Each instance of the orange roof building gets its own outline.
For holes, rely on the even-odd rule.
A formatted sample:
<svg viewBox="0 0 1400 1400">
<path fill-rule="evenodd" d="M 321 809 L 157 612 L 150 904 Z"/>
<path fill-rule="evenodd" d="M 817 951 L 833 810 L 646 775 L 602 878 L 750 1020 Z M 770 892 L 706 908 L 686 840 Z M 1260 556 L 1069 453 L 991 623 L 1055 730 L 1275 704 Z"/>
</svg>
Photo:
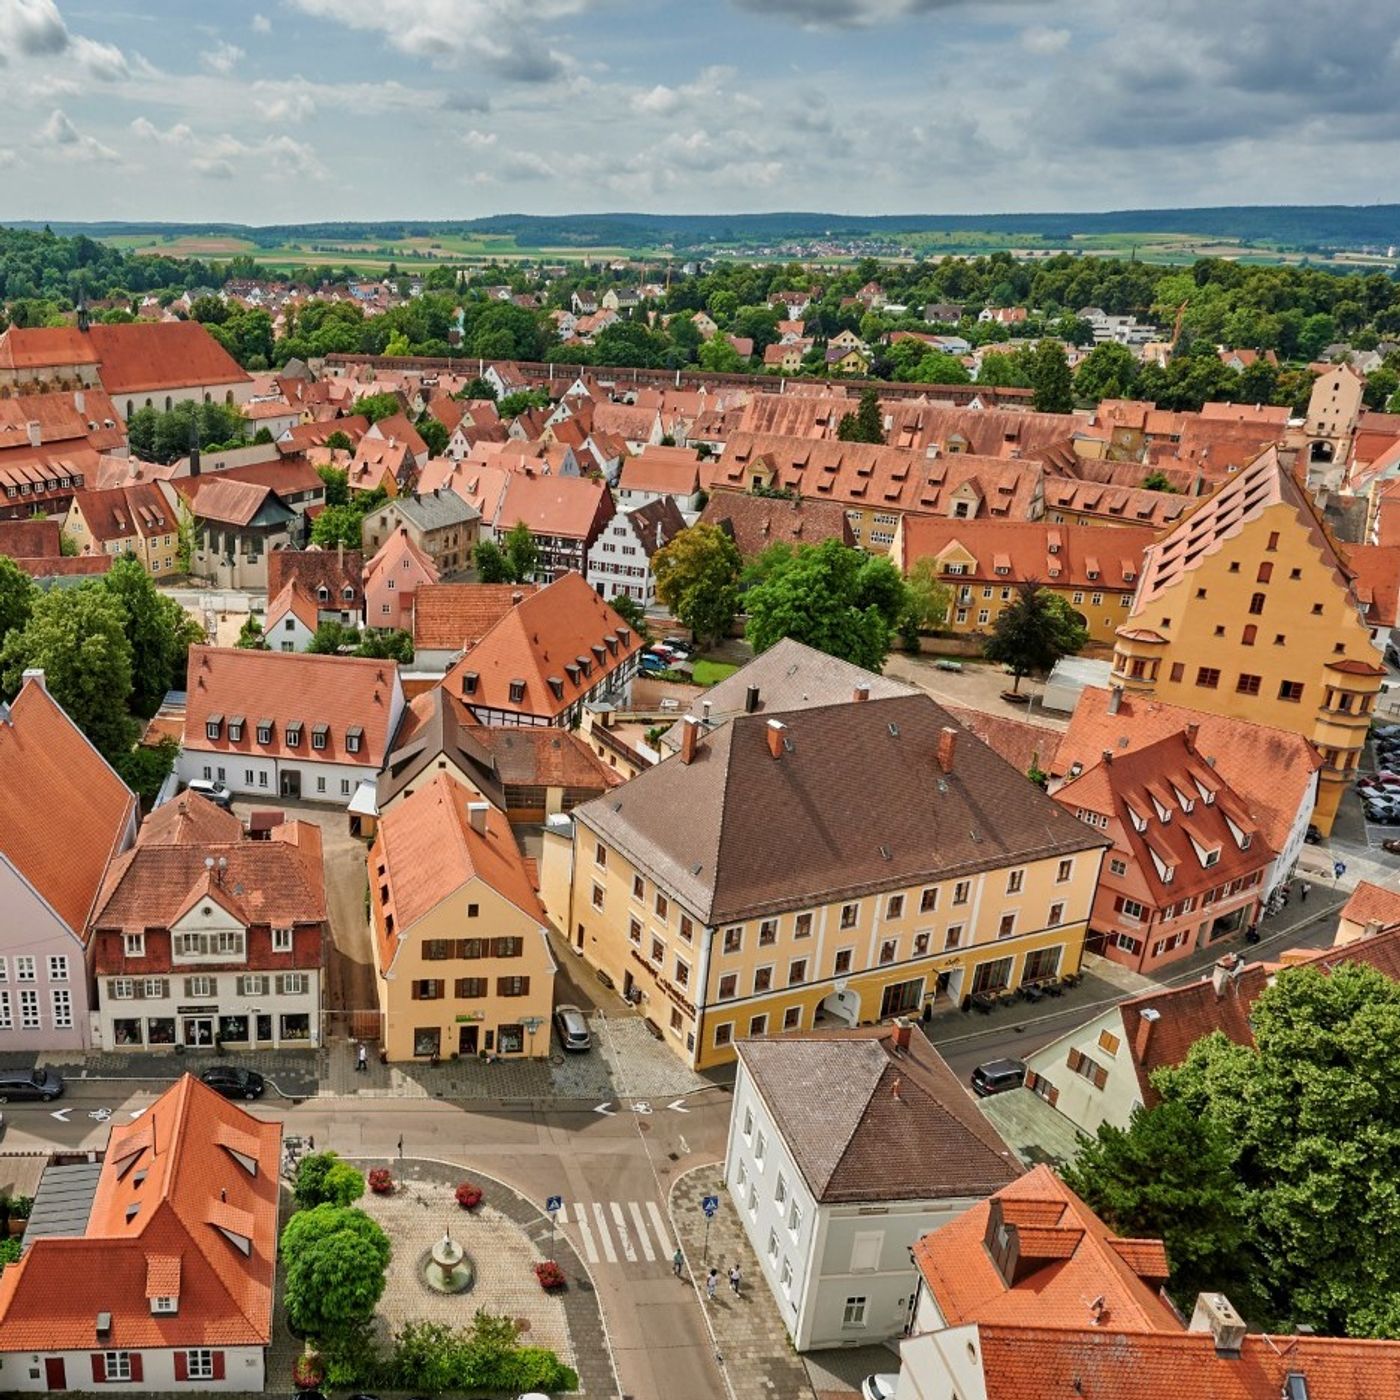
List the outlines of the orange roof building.
<svg viewBox="0 0 1400 1400">
<path fill-rule="evenodd" d="M 436 583 L 423 585 L 414 592 L 413 607 L 414 668 L 418 671 L 443 671 L 465 651 L 474 646 L 511 610 L 537 589 L 537 584 Z"/>
<path fill-rule="evenodd" d="M 578 477 L 546 475 L 530 467 L 508 472 L 502 497 L 493 524 L 496 537 L 501 538 L 520 522 L 531 530 L 538 552 L 537 576 L 555 579 L 571 571 L 586 575 L 591 548 L 614 513 L 613 497 L 606 482 Z M 488 514 L 481 506 L 481 537 L 487 537 Z"/>
<path fill-rule="evenodd" d="M 437 584 L 440 580 L 438 569 L 433 560 L 415 542 L 407 525 L 399 524 L 391 532 L 365 567 L 366 622 L 369 627 L 384 629 L 407 630 L 412 628 L 415 595 L 418 588 Z"/>
<path fill-rule="evenodd" d="M 7 1051 L 82 1050 L 91 1047 L 88 925 L 110 866 L 136 837 L 138 801 L 48 692 L 42 671 L 26 672 L 20 692 L 7 708 L 0 704 L 0 953 L 7 975 L 0 987 L 0 1047 Z"/>
<path fill-rule="evenodd" d="M 134 1120 L 112 1127 L 106 1149 L 95 1161 L 49 1163 L 35 1198 L 22 1257 L 0 1277 L 0 1353 L 7 1354 L 7 1389 L 92 1390 L 119 1381 L 126 1390 L 168 1391 L 187 1388 L 262 1390 L 265 1350 L 272 1338 L 281 1125 L 252 1116 L 187 1073 Z M 41 1377 L 24 1382 L 26 1363 Z"/>
<path fill-rule="evenodd" d="M 605 701 L 626 707 L 643 640 L 577 573 L 568 573 L 516 604 L 450 668 L 442 683 L 451 694 L 463 700 L 480 722 L 490 725 L 553 725 L 572 727 L 586 703 Z"/>
<path fill-rule="evenodd" d="M 346 625 L 358 625 L 362 621 L 364 604 L 363 581 L 364 558 L 360 550 L 349 550 L 338 544 L 335 549 L 279 550 L 267 556 L 268 596 L 275 599 L 290 581 L 296 580 L 316 601 L 319 621 L 339 621 Z"/>
<path fill-rule="evenodd" d="M 281 652 L 303 652 L 308 649 L 319 625 L 319 608 L 316 600 L 299 580 L 294 577 L 288 579 L 279 593 L 272 598 L 268 605 L 264 623 L 264 638 L 268 648 Z"/>
</svg>

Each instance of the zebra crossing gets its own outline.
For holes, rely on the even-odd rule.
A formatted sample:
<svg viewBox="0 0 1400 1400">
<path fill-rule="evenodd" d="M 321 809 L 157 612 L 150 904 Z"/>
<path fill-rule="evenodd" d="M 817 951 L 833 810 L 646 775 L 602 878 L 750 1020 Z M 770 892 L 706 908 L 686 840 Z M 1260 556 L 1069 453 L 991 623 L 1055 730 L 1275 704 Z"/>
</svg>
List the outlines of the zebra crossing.
<svg viewBox="0 0 1400 1400">
<path fill-rule="evenodd" d="M 658 1204 L 654 1201 L 638 1202 L 565 1202 L 556 1215 L 556 1225 L 573 1231 L 581 1252 L 589 1264 L 669 1264 L 676 1246 L 674 1237 Z"/>
</svg>

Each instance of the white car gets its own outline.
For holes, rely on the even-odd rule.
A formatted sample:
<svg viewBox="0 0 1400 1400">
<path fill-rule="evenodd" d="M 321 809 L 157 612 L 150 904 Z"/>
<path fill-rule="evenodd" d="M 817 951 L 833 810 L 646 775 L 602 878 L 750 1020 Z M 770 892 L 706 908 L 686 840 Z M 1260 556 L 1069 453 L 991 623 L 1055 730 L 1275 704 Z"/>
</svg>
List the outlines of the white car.
<svg viewBox="0 0 1400 1400">
<path fill-rule="evenodd" d="M 861 1386 L 861 1394 L 864 1400 L 894 1400 L 899 1380 L 898 1372 L 867 1375 Z"/>
<path fill-rule="evenodd" d="M 193 779 L 187 785 L 187 790 L 193 792 L 226 809 L 232 808 L 232 791 L 223 783 L 207 779 Z"/>
</svg>

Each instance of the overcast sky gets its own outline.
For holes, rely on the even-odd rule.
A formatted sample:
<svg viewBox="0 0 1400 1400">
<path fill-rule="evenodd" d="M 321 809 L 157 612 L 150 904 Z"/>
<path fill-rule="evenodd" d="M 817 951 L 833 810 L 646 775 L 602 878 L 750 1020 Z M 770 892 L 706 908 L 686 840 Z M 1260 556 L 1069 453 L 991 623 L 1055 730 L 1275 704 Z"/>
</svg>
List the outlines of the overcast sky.
<svg viewBox="0 0 1400 1400">
<path fill-rule="evenodd" d="M 1152 7 L 1135 0 L 555 0 L 0 0 L 0 218 L 278 222 L 470 217 L 503 212 L 820 210 L 859 213 L 1020 211 L 1249 203 L 1392 202 L 1400 198 L 1400 36 L 1392 0 L 1360 0 L 1346 8 L 1265 0 L 1178 0 Z"/>
</svg>

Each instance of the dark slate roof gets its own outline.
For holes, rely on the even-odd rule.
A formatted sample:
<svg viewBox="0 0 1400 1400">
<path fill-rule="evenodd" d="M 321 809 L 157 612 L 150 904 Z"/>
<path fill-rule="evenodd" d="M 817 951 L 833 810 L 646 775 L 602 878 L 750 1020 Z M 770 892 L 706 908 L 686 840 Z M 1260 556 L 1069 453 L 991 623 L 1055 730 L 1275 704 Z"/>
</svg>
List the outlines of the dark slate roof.
<svg viewBox="0 0 1400 1400">
<path fill-rule="evenodd" d="M 574 817 L 612 843 L 708 925 L 731 921 L 1107 846 L 1106 839 L 1065 811 L 922 693 L 784 712 L 780 721 L 766 714 L 741 715 L 701 738 L 693 761 L 685 764 L 678 754 L 632 779 L 622 789 L 575 808 Z M 935 760 L 941 733 L 947 727 L 956 735 L 952 770 L 945 775 Z M 769 751 L 769 725 L 784 724 L 780 757 Z"/>
<path fill-rule="evenodd" d="M 894 1026 L 847 1031 L 822 1031 L 739 1042 L 738 1053 L 815 1200 L 832 1203 L 984 1197 L 1020 1176 L 1020 1164 L 948 1065 L 917 1029 L 911 1031 L 908 1051 L 897 1049 Z"/>
<path fill-rule="evenodd" d="M 480 518 L 480 513 L 452 489 L 440 488 L 423 494 L 395 498 L 392 505 L 407 522 L 423 530 L 432 530 L 469 523 Z"/>
</svg>

